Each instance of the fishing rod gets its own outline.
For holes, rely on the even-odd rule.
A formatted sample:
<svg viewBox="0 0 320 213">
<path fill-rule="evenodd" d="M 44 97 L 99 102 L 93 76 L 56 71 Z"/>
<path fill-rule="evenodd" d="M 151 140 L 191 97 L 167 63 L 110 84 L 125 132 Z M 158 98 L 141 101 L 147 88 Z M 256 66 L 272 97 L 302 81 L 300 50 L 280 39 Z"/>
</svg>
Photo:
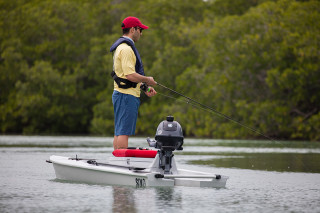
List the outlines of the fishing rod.
<svg viewBox="0 0 320 213">
<path fill-rule="evenodd" d="M 188 100 L 187 103 L 192 105 L 196 107 L 197 105 L 201 107 L 203 109 L 210 110 L 210 111 L 215 113 L 221 117 L 222 117 L 237 124 L 254 132 L 274 142 L 277 142 L 274 139 L 262 133 L 256 129 L 253 128 L 234 119 L 226 115 L 211 107 L 201 103 L 176 91 L 161 84 L 157 82 L 157 85 L 174 93 L 178 95 L 183 97 Z M 172 98 L 174 97 L 166 96 Z"/>
<path fill-rule="evenodd" d="M 212 107 L 208 106 L 197 101 L 178 92 L 159 83 L 156 84 L 161 87 L 187 99 L 186 103 L 191 105 L 197 108 L 199 108 L 208 112 L 217 114 L 217 115 L 235 123 L 252 131 L 268 139 L 273 142 L 278 142 L 284 146 L 280 141 L 276 141 L 276 140 L 262 133 L 256 129 L 253 128 L 234 119 L 220 112 Z M 295 155 L 293 156 L 299 161 L 300 161 L 304 168 L 308 168 L 304 162 L 299 158 Z M 178 101 L 180 101 L 180 100 L 174 97 L 168 95 L 162 94 L 158 92 L 158 94 L 162 95 L 166 97 L 174 99 Z"/>
</svg>

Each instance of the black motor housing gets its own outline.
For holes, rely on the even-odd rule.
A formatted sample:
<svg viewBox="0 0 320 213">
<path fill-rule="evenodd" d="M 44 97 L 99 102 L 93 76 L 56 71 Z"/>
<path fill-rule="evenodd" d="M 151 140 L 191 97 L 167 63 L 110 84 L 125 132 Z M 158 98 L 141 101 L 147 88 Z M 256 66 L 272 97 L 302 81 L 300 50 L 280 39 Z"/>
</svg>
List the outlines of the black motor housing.
<svg viewBox="0 0 320 213">
<path fill-rule="evenodd" d="M 166 120 L 161 122 L 158 126 L 157 131 L 155 136 L 156 144 L 156 148 L 158 148 L 162 150 L 172 150 L 170 151 L 178 150 L 182 150 L 183 140 L 184 140 L 183 133 L 181 126 L 177 121 L 174 121 L 174 117 L 172 116 L 167 116 Z"/>
</svg>

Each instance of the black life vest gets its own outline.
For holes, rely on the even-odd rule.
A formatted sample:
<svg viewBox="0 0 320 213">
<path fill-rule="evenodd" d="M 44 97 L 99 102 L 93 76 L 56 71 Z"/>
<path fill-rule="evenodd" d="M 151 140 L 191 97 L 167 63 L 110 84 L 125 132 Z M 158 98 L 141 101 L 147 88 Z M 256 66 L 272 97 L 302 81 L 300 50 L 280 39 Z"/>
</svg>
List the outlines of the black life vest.
<svg viewBox="0 0 320 213">
<path fill-rule="evenodd" d="M 123 43 L 125 43 L 129 45 L 132 49 L 133 50 L 136 57 L 135 71 L 139 74 L 145 76 L 142 61 L 140 55 L 133 42 L 129 39 L 124 37 L 121 37 L 111 46 L 110 51 L 110 52 L 114 52 L 119 45 Z M 114 80 L 117 84 L 119 88 L 127 89 L 128 88 L 136 88 L 137 84 L 137 83 L 127 80 L 129 79 L 119 78 L 116 74 L 114 70 L 111 73 L 111 75 Z"/>
</svg>

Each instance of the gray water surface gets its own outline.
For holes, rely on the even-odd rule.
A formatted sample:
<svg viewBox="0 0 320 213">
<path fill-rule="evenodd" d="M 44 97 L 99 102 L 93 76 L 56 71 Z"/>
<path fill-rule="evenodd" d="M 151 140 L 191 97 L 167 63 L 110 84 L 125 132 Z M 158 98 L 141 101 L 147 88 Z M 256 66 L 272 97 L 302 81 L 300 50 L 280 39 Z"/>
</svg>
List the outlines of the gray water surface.
<svg viewBox="0 0 320 213">
<path fill-rule="evenodd" d="M 276 212 L 320 212 L 320 144 L 308 142 L 283 142 L 275 143 L 267 141 L 205 140 L 185 139 L 184 152 L 176 152 L 175 155 L 178 166 L 187 169 L 210 172 L 229 176 L 226 188 L 218 189 L 213 188 L 165 187 L 138 188 L 122 186 L 94 185 L 56 180 L 52 164 L 44 162 L 52 155 L 74 156 L 105 160 L 112 155 L 112 138 L 98 137 L 54 137 L 24 136 L 0 136 L 0 212 L 134 212 Z M 131 146 L 139 146 L 146 147 L 145 138 L 134 138 L 129 142 Z"/>
</svg>

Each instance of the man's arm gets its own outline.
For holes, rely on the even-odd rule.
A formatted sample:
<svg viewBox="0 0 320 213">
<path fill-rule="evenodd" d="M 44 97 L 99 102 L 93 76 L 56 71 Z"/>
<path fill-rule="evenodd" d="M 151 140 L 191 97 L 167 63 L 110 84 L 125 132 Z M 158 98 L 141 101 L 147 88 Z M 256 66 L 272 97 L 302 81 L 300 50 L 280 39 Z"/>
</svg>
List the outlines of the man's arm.
<svg viewBox="0 0 320 213">
<path fill-rule="evenodd" d="M 141 75 L 137 73 L 131 73 L 133 74 L 126 75 L 126 78 L 130 81 L 137 83 L 138 83 L 142 82 L 152 86 L 152 85 L 156 85 L 157 83 L 158 82 L 154 81 L 153 77 L 149 76 L 149 77 Z"/>
<path fill-rule="evenodd" d="M 153 77 L 149 77 L 141 75 L 137 73 L 133 73 L 125 76 L 127 77 L 126 78 L 131 81 L 137 83 L 138 83 L 142 82 L 147 84 L 148 85 L 155 85 L 158 83 L 154 81 Z M 151 97 L 157 94 L 157 92 L 153 89 L 155 88 L 149 87 L 149 91 L 145 92 L 145 94 L 149 97 Z"/>
</svg>

